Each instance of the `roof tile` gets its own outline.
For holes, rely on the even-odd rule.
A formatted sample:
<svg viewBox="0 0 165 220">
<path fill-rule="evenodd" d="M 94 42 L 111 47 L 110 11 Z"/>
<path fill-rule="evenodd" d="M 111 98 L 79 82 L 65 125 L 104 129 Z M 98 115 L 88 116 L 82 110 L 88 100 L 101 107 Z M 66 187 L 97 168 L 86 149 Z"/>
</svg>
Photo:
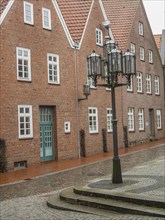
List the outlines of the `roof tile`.
<svg viewBox="0 0 165 220">
<path fill-rule="evenodd" d="M 80 42 L 87 19 L 90 9 L 92 2 L 92 0 L 82 0 L 84 1 L 76 0 L 57 0 L 58 5 L 61 11 L 63 17 L 65 21 L 71 35 L 73 40 L 77 42 Z"/>
<path fill-rule="evenodd" d="M 0 16 L 2 14 L 6 7 L 9 2 L 9 0 L 1 0 L 0 3 Z"/>
<path fill-rule="evenodd" d="M 123 49 L 125 48 L 125 45 L 131 30 L 132 25 L 136 14 L 137 9 L 139 5 L 139 0 L 102 0 L 107 16 L 110 21 L 110 26 L 116 42 L 118 43 L 120 48 Z"/>
<path fill-rule="evenodd" d="M 154 38 L 158 49 L 160 50 L 161 45 L 161 41 L 162 35 L 160 34 L 158 35 L 154 35 Z"/>
</svg>

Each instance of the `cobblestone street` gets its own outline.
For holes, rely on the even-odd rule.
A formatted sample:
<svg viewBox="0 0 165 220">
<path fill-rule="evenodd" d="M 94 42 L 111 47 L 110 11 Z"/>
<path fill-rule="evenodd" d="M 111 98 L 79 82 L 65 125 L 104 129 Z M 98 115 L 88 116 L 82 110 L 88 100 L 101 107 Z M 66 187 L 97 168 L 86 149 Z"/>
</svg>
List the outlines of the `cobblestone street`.
<svg viewBox="0 0 165 220">
<path fill-rule="evenodd" d="M 54 194 L 67 187 L 80 184 L 82 185 L 91 182 L 95 179 L 101 179 L 104 175 L 104 178 L 111 174 L 112 158 L 108 158 L 103 161 L 93 163 L 88 165 L 84 165 L 79 167 L 70 169 L 56 173 L 47 174 L 47 175 L 24 181 L 18 183 L 5 185 L 0 187 L 1 208 L 0 217 L 1 220 L 40 220 L 87 220 L 95 220 L 112 219 L 116 220 L 121 219 L 126 220 L 138 220 L 142 219 L 146 220 L 163 219 L 161 218 L 155 218 L 142 216 L 112 213 L 108 218 L 106 217 L 74 212 L 61 211 L 47 207 L 46 203 L 48 196 Z M 121 157 L 122 168 L 123 172 L 123 180 L 130 177 L 134 180 L 138 179 L 142 184 L 140 189 L 133 184 L 132 187 L 129 187 L 121 189 L 117 188 L 116 190 L 123 190 L 145 195 L 151 197 L 156 196 L 165 198 L 165 159 L 164 155 L 165 151 L 165 145 L 161 145 L 161 146 L 130 153 Z"/>
</svg>

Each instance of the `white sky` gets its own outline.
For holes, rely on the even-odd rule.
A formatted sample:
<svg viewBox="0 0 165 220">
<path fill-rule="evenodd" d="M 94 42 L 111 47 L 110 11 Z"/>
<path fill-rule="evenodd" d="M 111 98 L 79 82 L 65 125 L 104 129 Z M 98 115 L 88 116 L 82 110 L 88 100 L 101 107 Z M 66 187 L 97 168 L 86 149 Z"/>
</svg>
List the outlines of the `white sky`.
<svg viewBox="0 0 165 220">
<path fill-rule="evenodd" d="M 150 24 L 153 34 L 162 34 L 162 30 L 165 29 L 165 0 L 143 0 L 143 2 Z"/>
</svg>

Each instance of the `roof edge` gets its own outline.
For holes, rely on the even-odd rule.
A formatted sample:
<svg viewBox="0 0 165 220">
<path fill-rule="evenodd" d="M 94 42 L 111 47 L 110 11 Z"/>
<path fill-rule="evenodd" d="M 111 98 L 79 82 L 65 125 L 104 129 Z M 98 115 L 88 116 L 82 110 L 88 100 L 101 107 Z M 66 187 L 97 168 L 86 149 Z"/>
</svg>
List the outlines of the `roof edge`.
<svg viewBox="0 0 165 220">
<path fill-rule="evenodd" d="M 134 24 L 134 22 L 136 19 L 137 12 L 139 8 L 141 5 L 142 3 L 143 5 L 142 0 L 137 0 L 139 1 L 138 6 L 136 9 L 135 15 L 133 21 L 132 20 L 132 25 L 131 25 L 129 33 L 131 33 L 132 28 Z M 126 43 L 125 41 L 124 49 L 127 50 L 126 46 L 127 46 L 129 41 L 130 41 L 129 37 L 128 36 Z"/>
<path fill-rule="evenodd" d="M 75 43 L 72 38 L 69 31 L 64 19 L 60 9 L 56 0 L 52 0 L 52 2 L 59 18 L 65 33 L 71 47 L 74 48 L 75 48 Z"/>
<path fill-rule="evenodd" d="M 1 25 L 9 11 L 13 4 L 15 0 L 10 0 L 7 5 L 6 7 L 0 16 L 0 25 Z"/>
<path fill-rule="evenodd" d="M 102 0 L 99 0 L 100 7 L 103 14 L 104 20 L 109 20 L 110 21 L 105 11 L 105 10 Z M 109 34 L 112 40 L 115 40 L 111 29 L 109 26 Z"/>
<path fill-rule="evenodd" d="M 95 0 L 92 0 L 91 6 L 89 11 L 88 15 L 85 26 L 83 31 L 79 45 L 79 49 L 80 48 L 85 34 L 87 26 L 91 12 L 93 7 L 94 1 Z"/>
</svg>

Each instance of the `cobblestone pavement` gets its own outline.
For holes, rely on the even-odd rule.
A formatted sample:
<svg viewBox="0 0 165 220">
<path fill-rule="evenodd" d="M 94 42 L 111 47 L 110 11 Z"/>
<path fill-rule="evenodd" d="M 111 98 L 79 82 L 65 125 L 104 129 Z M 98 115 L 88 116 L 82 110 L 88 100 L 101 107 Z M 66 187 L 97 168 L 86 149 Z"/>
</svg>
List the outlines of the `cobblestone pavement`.
<svg viewBox="0 0 165 220">
<path fill-rule="evenodd" d="M 0 208 L 0 219 L 3 220 L 71 220 L 102 220 L 106 219 L 113 220 L 157 220 L 163 218 L 156 218 L 133 215 L 128 215 L 112 213 L 110 217 L 106 217 L 74 212 L 62 211 L 57 210 L 47 207 L 46 203 L 48 196 L 57 193 L 63 188 L 79 184 L 85 184 L 92 181 L 94 179 L 103 177 L 107 179 L 107 175 L 111 173 L 112 163 L 112 159 L 109 158 L 103 161 L 94 163 L 89 165 L 84 165 L 80 167 L 61 172 L 51 174 L 10 185 L 2 186 L 0 188 L 0 197 L 1 201 Z M 152 197 L 152 196 L 156 196 L 165 198 L 165 157 L 163 156 L 165 152 L 165 145 L 161 145 L 161 146 L 128 154 L 121 157 L 121 161 L 123 173 L 123 180 L 126 178 L 131 178 L 140 180 L 142 184 L 139 191 L 139 187 L 134 187 L 134 184 L 130 187 L 125 188 L 124 190 Z M 122 190 L 122 188 L 118 189 L 115 190 Z"/>
</svg>

